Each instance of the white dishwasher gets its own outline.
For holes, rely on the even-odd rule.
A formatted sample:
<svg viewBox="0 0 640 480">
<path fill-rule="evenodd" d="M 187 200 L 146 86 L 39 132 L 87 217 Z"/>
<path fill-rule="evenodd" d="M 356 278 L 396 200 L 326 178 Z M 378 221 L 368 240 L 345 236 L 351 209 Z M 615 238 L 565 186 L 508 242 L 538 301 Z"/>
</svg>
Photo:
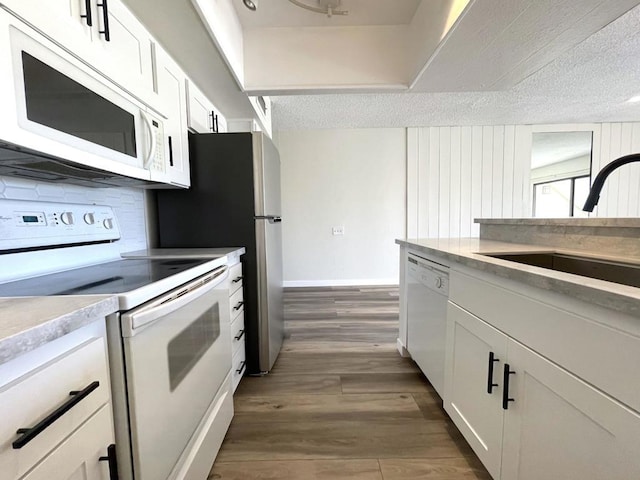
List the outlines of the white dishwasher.
<svg viewBox="0 0 640 480">
<path fill-rule="evenodd" d="M 442 398 L 444 387 L 444 377 L 446 318 L 449 284 L 449 268 L 445 266 L 409 253 L 406 267 L 407 301 L 407 348 L 413 359 Z"/>
</svg>

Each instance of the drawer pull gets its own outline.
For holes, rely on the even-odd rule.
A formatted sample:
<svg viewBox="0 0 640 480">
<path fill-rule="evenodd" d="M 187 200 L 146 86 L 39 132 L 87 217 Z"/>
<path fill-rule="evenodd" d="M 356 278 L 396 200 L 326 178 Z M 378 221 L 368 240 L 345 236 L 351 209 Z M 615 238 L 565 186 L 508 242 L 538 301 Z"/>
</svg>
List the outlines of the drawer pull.
<svg viewBox="0 0 640 480">
<path fill-rule="evenodd" d="M 119 480 L 118 468 L 117 459 L 116 448 L 115 444 L 110 444 L 107 449 L 107 456 L 100 457 L 98 461 L 107 461 L 109 468 L 109 480 Z"/>
<path fill-rule="evenodd" d="M 241 374 L 244 370 L 246 367 L 246 361 L 243 360 L 241 363 L 240 368 L 236 370 L 236 373 Z"/>
<path fill-rule="evenodd" d="M 27 444 L 52 424 L 86 397 L 92 392 L 97 389 L 100 385 L 98 381 L 94 381 L 81 391 L 73 391 L 68 394 L 73 396 L 35 426 L 30 428 L 21 428 L 17 430 L 17 434 L 23 435 L 12 443 L 13 449 L 19 449 Z"/>
<path fill-rule="evenodd" d="M 510 366 L 507 362 L 504 366 L 503 377 L 503 394 L 502 405 L 504 410 L 508 410 L 509 402 L 514 402 L 515 399 L 509 397 L 509 387 L 510 375 L 515 375 L 516 372 L 510 370 Z"/>
<path fill-rule="evenodd" d="M 104 35 L 105 41 L 110 42 L 110 33 L 109 22 L 108 5 L 107 0 L 102 0 L 102 3 L 97 3 L 97 7 L 102 8 L 103 18 L 103 22 L 104 30 L 99 30 L 98 33 Z"/>
<path fill-rule="evenodd" d="M 237 311 L 238 310 L 244 305 L 244 302 L 243 301 L 239 301 L 237 305 L 232 308 Z"/>
<path fill-rule="evenodd" d="M 86 19 L 86 25 L 90 27 L 93 25 L 92 18 L 91 4 L 91 0 L 85 0 L 85 14 L 81 14 L 80 17 Z"/>
<path fill-rule="evenodd" d="M 487 385 L 487 393 L 492 395 L 493 387 L 500 386 L 496 383 L 493 383 L 493 379 L 494 363 L 500 361 L 500 359 L 496 358 L 494 352 L 489 352 L 488 368 Z"/>
<path fill-rule="evenodd" d="M 239 341 L 244 335 L 245 334 L 245 330 L 243 328 L 239 333 L 238 335 L 234 336 L 234 339 Z"/>
<path fill-rule="evenodd" d="M 232 279 L 232 283 L 237 283 L 243 280 L 243 276 L 239 276 L 233 280 Z"/>
</svg>

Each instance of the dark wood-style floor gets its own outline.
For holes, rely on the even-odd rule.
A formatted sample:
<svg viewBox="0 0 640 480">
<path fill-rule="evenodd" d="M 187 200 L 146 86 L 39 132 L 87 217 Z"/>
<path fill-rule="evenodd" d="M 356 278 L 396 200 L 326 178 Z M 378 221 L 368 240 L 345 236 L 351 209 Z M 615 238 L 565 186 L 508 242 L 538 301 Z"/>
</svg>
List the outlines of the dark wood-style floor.
<svg viewBox="0 0 640 480">
<path fill-rule="evenodd" d="M 442 409 L 440 399 L 412 361 L 399 356 L 395 347 L 398 327 L 398 289 L 390 287 L 289 289 L 285 291 L 285 309 L 287 336 L 281 353 L 271 373 L 263 378 L 246 377 L 242 381 L 234 397 L 235 415 L 209 479 L 238 480 L 400 480 L 422 479 L 433 480 L 490 480 L 489 476 Z"/>
</svg>

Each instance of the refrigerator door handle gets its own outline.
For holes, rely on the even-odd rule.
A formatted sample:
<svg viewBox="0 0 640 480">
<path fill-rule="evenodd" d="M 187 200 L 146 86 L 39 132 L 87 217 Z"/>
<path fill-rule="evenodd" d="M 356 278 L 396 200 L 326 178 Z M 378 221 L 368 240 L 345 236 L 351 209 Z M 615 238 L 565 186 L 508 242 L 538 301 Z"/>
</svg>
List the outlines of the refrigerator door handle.
<svg viewBox="0 0 640 480">
<path fill-rule="evenodd" d="M 271 223 L 281 223 L 283 219 L 279 216 L 269 215 L 265 215 L 267 216 L 254 216 L 255 221 L 256 220 L 268 220 L 270 224 Z"/>
</svg>

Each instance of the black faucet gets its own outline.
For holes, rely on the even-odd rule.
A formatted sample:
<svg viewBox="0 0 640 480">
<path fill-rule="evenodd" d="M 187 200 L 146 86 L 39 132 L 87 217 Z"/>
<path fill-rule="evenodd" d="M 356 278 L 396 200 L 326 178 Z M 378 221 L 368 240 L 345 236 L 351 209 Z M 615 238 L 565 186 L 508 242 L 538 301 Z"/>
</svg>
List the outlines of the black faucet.
<svg viewBox="0 0 640 480">
<path fill-rule="evenodd" d="M 583 211 L 592 212 L 598 202 L 600 194 L 606 179 L 612 172 L 621 166 L 633 162 L 640 162 L 640 154 L 637 153 L 624 156 L 612 161 L 603 168 L 598 174 L 593 182 L 589 195 L 583 208 Z"/>
</svg>

